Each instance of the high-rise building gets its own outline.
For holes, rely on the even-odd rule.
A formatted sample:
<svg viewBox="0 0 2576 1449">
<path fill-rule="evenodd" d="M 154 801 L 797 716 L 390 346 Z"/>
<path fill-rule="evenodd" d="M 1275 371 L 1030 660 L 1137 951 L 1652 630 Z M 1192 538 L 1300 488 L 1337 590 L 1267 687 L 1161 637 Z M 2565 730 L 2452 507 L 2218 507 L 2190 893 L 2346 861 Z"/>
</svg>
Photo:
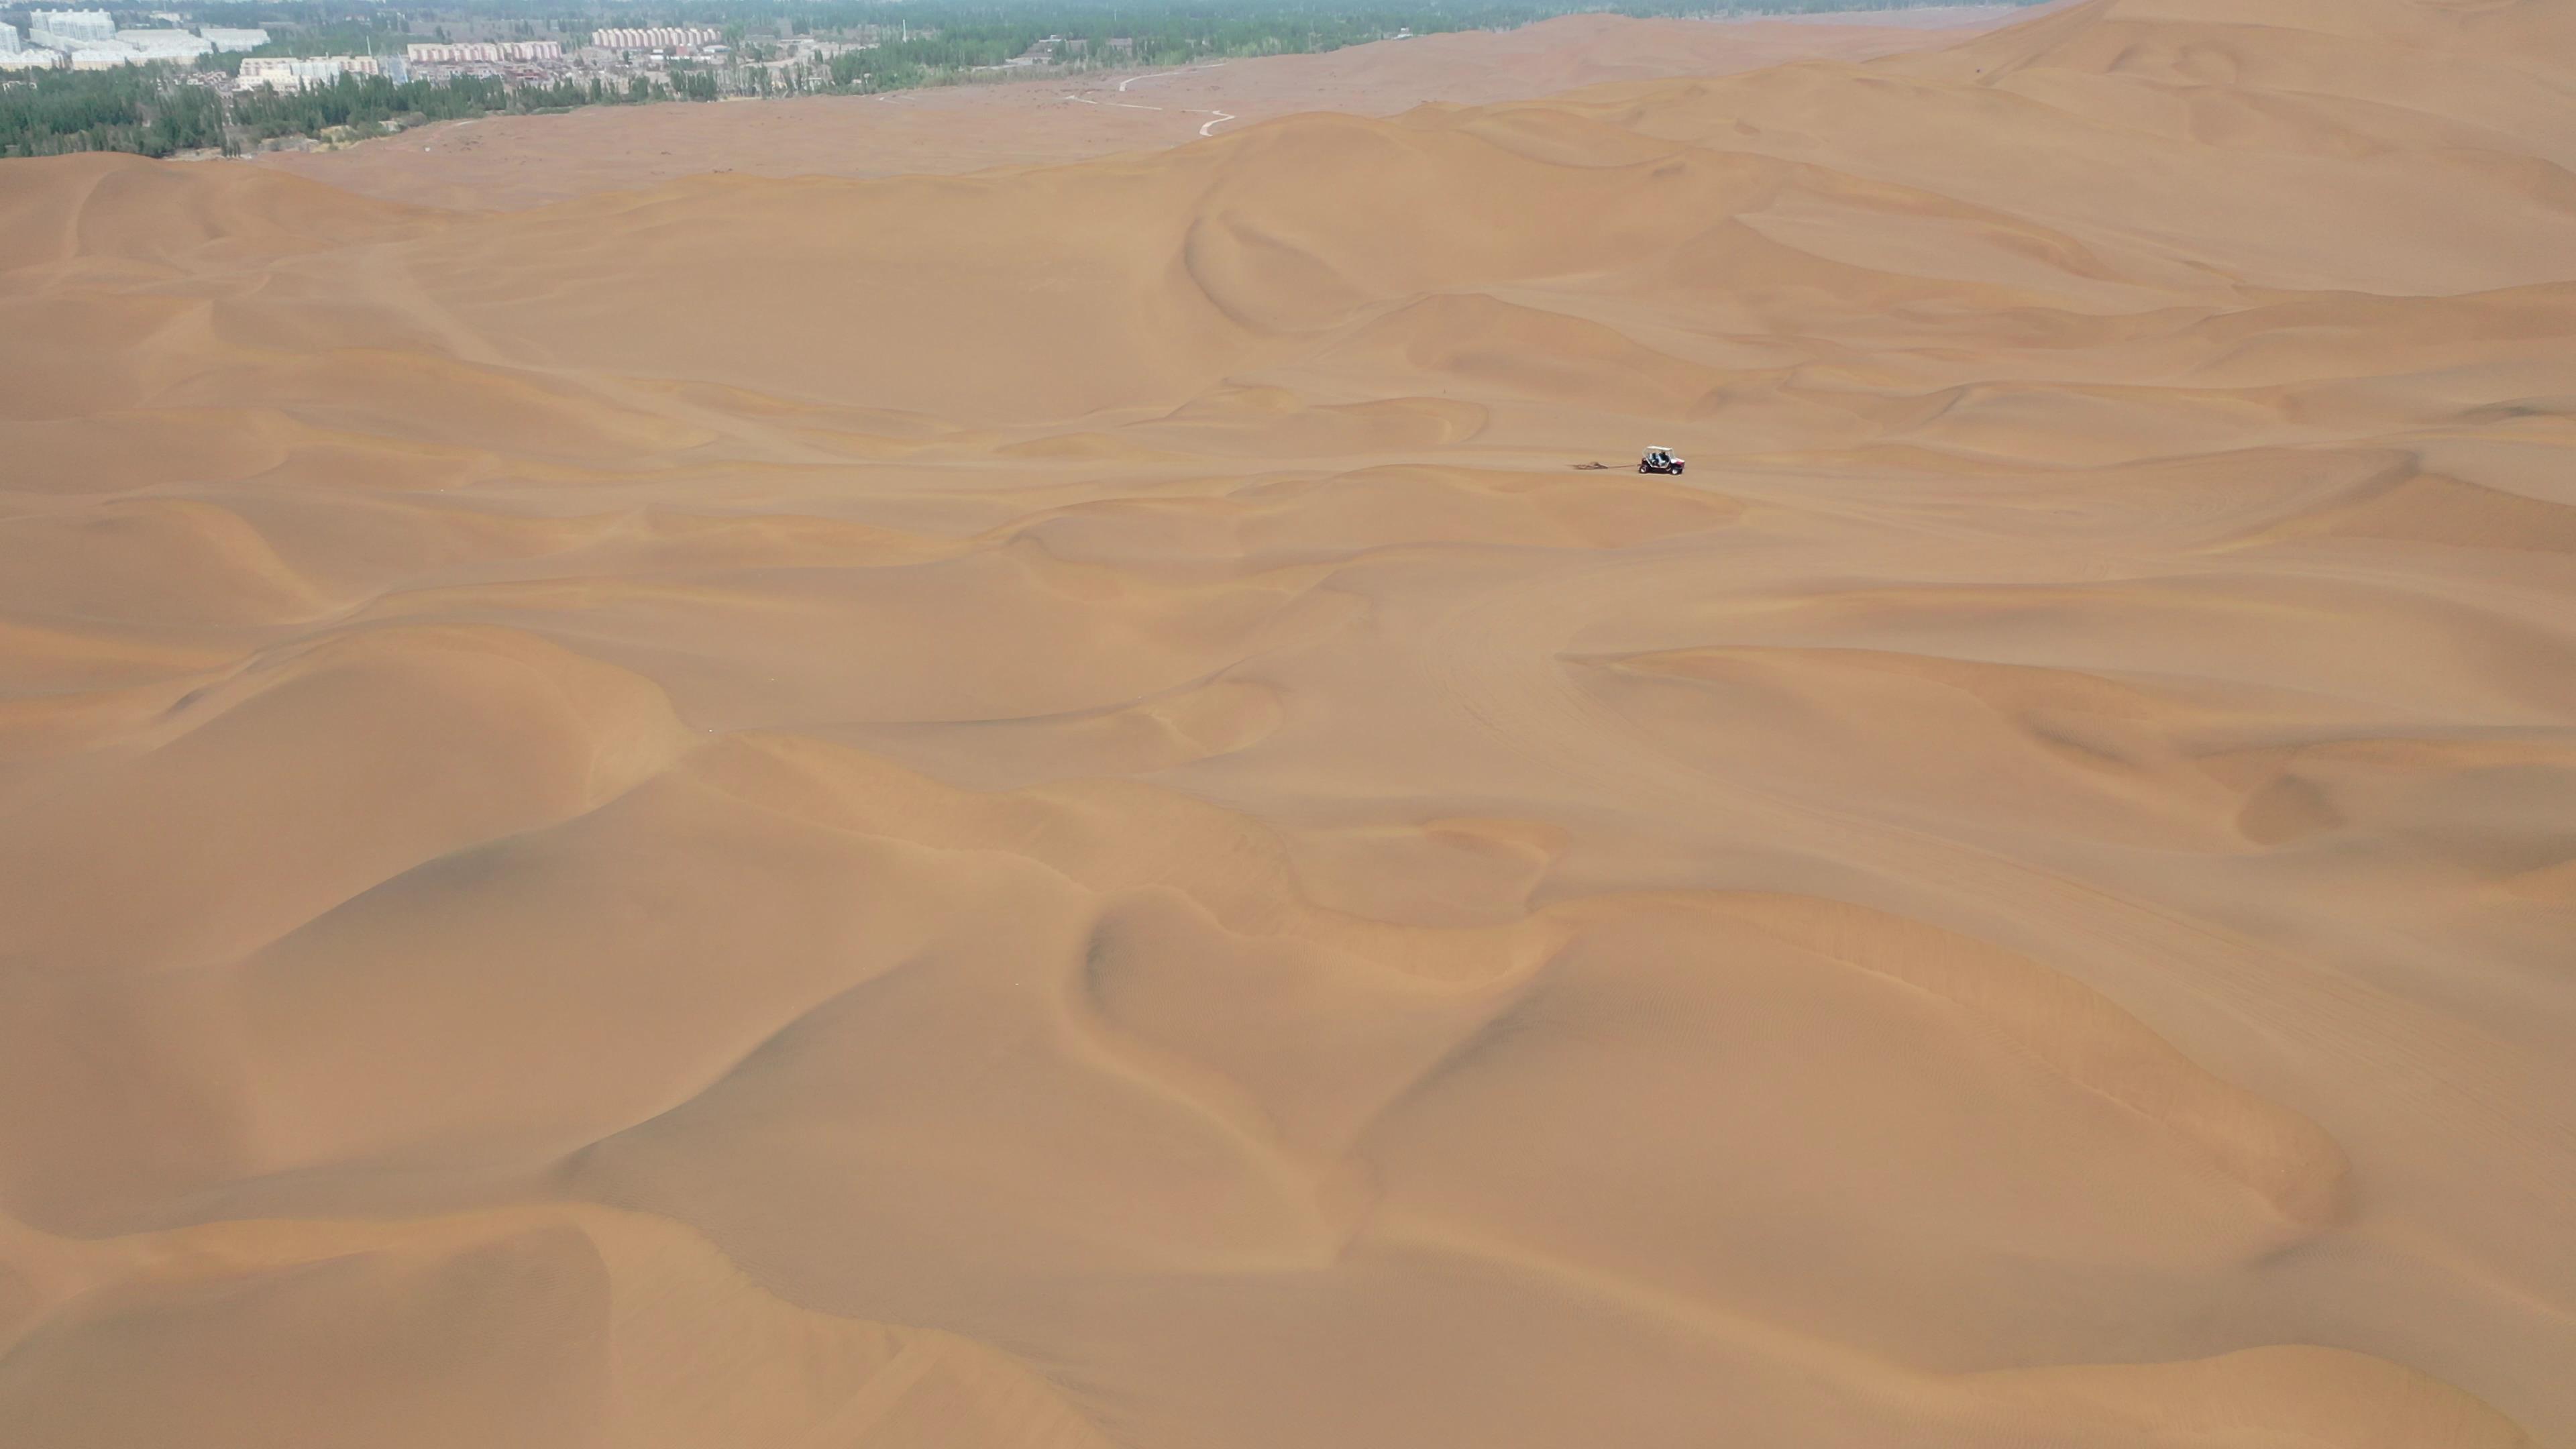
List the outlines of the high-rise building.
<svg viewBox="0 0 2576 1449">
<path fill-rule="evenodd" d="M 706 27 L 641 27 L 601 29 L 593 33 L 591 43 L 596 48 L 620 50 L 655 49 L 685 49 L 713 45 L 721 39 L 721 31 Z"/>
<path fill-rule="evenodd" d="M 508 42 L 417 43 L 407 46 L 407 58 L 414 63 L 447 64 L 556 61 L 561 59 L 561 43 L 554 41 L 514 41 Z"/>
<path fill-rule="evenodd" d="M 68 62 L 65 51 L 21 38 L 13 25 L 0 22 L 0 70 L 14 71 L 57 68 Z"/>
<path fill-rule="evenodd" d="M 188 61 L 212 51 L 214 47 L 210 41 L 181 29 L 123 29 L 115 32 L 114 39 L 120 44 L 134 51 L 138 61 Z"/>
<path fill-rule="evenodd" d="M 242 86 L 266 86 L 278 92 L 294 92 L 311 85 L 327 85 L 339 79 L 347 71 L 342 57 L 256 57 L 243 61 L 237 78 Z"/>
<path fill-rule="evenodd" d="M 381 76 L 400 84 L 410 78 L 405 58 L 396 56 L 354 55 L 314 57 L 254 57 L 243 60 L 237 79 L 242 86 L 265 86 L 284 93 L 311 87 L 332 85 L 346 77 Z"/>
<path fill-rule="evenodd" d="M 68 49 L 82 42 L 104 42 L 114 40 L 116 28 L 110 14 L 104 11 L 32 11 L 29 20 L 29 37 L 37 43 Z"/>
</svg>

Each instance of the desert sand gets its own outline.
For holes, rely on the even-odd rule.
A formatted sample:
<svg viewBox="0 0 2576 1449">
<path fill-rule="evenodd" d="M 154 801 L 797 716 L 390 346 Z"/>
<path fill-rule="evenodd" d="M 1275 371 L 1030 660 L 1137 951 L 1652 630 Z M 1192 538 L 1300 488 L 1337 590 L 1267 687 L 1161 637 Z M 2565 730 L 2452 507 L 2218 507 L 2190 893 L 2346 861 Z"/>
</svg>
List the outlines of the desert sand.
<svg viewBox="0 0 2576 1449">
<path fill-rule="evenodd" d="M 2006 7 L 1930 7 L 1921 10 L 1720 23 L 1577 14 L 1505 32 L 1442 33 L 1312 55 L 1281 55 L 1173 69 L 1077 72 L 1068 77 L 894 92 L 888 95 L 584 110 L 438 124 L 345 149 L 261 154 L 256 162 L 392 201 L 474 209 L 531 206 L 607 189 L 637 189 L 699 174 L 872 177 L 962 173 L 1008 165 L 1059 163 L 1182 144 L 1219 130 L 1314 110 L 1389 117 L 1427 103 L 1482 104 L 1540 96 L 1612 81 L 1720 76 L 1805 59 L 1861 60 L 1915 49 L 2030 13 Z"/>
<path fill-rule="evenodd" d="M 1938 49 L 1371 116 L 1296 114 L 1165 149 L 963 177 L 702 177 L 512 209 L 406 205 L 266 168 L 78 157 L 0 165 L 0 1424 L 12 1449 L 163 1445 L 1410 1449 L 1426 1446 L 2386 1446 L 2576 1445 L 2576 7 L 2559 0 L 2099 0 Z M 1629 471 L 1643 443 L 1686 455 L 1680 479 Z"/>
</svg>

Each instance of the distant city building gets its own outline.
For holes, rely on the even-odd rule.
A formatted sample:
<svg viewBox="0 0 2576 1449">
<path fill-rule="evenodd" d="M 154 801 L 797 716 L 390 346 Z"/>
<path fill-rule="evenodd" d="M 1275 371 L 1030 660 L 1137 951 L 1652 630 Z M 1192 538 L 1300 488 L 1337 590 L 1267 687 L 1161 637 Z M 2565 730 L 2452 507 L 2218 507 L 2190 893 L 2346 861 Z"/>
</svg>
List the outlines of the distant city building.
<svg viewBox="0 0 2576 1449">
<path fill-rule="evenodd" d="M 335 83 L 346 77 L 378 75 L 398 83 L 408 79 L 408 67 L 402 57 L 352 56 L 323 57 L 254 57 L 243 60 L 238 81 L 244 86 L 266 86 L 283 94 Z"/>
<path fill-rule="evenodd" d="M 264 86 L 282 93 L 299 91 L 309 84 L 329 84 L 344 72 L 335 61 L 321 58 L 255 57 L 243 60 L 237 79 L 243 87 Z"/>
<path fill-rule="evenodd" d="M 511 42 L 417 43 L 407 46 L 407 59 L 413 63 L 447 64 L 554 61 L 562 59 L 561 43 L 554 41 L 515 41 Z"/>
<path fill-rule="evenodd" d="M 0 70 L 50 69 L 62 65 L 66 58 L 61 51 L 46 47 L 26 44 L 22 42 L 14 26 L 0 22 Z"/>
<path fill-rule="evenodd" d="M 174 29 L 122 29 L 115 32 L 114 41 L 135 52 L 135 61 L 189 61 L 213 51 L 214 47 L 211 42 L 184 30 Z"/>
<path fill-rule="evenodd" d="M 36 44 L 71 50 L 80 42 L 113 41 L 117 29 L 109 13 L 104 11 L 32 11 L 29 20 L 29 36 Z"/>
<path fill-rule="evenodd" d="M 1059 35 L 1053 35 L 1034 42 L 1019 56 L 1007 59 L 1003 63 L 1005 67 L 1024 67 L 1051 64 L 1057 60 L 1058 48 L 1065 44 L 1065 38 Z M 982 70 L 989 67 L 976 67 Z"/>
<path fill-rule="evenodd" d="M 69 39 L 53 29 L 38 33 L 37 39 L 52 43 L 47 49 L 21 52 L 28 55 L 46 57 L 34 63 L 41 65 L 64 63 L 77 70 L 103 70 L 155 62 L 186 64 L 212 51 L 212 43 L 181 29 L 125 29 L 104 38 Z"/>
<path fill-rule="evenodd" d="M 612 28 L 595 31 L 592 37 L 593 46 L 604 49 L 625 50 L 650 49 L 685 49 L 716 44 L 722 36 L 717 29 L 702 27 L 646 27 L 642 28 Z"/>
<path fill-rule="evenodd" d="M 263 28 L 244 29 L 203 26 L 198 33 L 218 51 L 247 51 L 270 43 L 271 35 Z"/>
</svg>

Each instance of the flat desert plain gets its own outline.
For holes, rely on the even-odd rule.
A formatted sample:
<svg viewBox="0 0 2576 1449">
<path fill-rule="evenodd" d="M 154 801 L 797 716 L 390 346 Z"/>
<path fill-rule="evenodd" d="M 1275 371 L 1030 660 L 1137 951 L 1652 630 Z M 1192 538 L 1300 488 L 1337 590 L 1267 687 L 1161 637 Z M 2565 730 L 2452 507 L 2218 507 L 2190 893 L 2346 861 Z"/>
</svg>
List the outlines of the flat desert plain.
<svg viewBox="0 0 2576 1449">
<path fill-rule="evenodd" d="M 2576 7 L 2565 0 L 2094 0 L 1929 49 L 1402 112 L 1253 118 L 1186 144 L 964 177 L 695 177 L 505 209 L 389 201 L 267 167 L 75 157 L 0 165 L 0 1434 L 11 1447 L 801 1449 L 2489 1448 L 2576 1445 L 2576 117 Z M 1646 443 L 1686 456 L 1682 477 L 1632 471 Z"/>
<path fill-rule="evenodd" d="M 1803 59 L 1861 60 L 1915 48 L 2032 13 L 2009 6 L 1967 6 L 1724 23 L 1571 15 L 1510 31 L 1436 34 L 1327 52 L 1207 63 L 1178 69 L 1079 72 L 1065 78 L 902 91 L 867 97 L 815 96 L 756 103 L 591 109 L 440 124 L 344 149 L 267 153 L 258 162 L 383 199 L 462 208 L 525 207 L 612 188 L 635 189 L 700 174 L 876 176 L 961 173 L 1010 165 L 1058 163 L 1175 145 L 1260 120 L 1319 110 L 1388 117 L 1427 103 L 1492 104 L 1613 81 L 1717 76 Z"/>
</svg>

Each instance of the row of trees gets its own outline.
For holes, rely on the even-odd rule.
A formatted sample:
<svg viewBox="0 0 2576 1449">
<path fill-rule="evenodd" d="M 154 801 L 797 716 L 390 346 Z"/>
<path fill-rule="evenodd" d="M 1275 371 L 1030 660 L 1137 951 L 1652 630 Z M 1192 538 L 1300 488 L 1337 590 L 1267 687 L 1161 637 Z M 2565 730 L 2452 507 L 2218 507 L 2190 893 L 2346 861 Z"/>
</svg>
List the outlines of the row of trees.
<svg viewBox="0 0 2576 1449">
<path fill-rule="evenodd" d="M 379 76 L 346 76 L 333 83 L 284 94 L 258 87 L 234 94 L 231 111 L 234 124 L 253 141 L 293 135 L 319 136 L 330 128 L 346 126 L 366 135 L 381 131 L 387 122 L 401 120 L 408 124 L 510 113 L 527 113 L 605 104 L 638 104 L 672 97 L 672 90 L 645 76 L 631 77 L 623 87 L 595 79 L 514 86 L 496 78 L 461 77 L 442 83 L 417 80 L 398 83 Z M 713 91 L 693 98 L 714 99 Z"/>
<path fill-rule="evenodd" d="M 380 76 L 352 76 L 287 94 L 261 87 L 235 92 L 229 101 L 207 86 L 187 83 L 171 66 L 153 65 L 98 72 L 39 71 L 26 80 L 0 87 L 0 159 L 105 150 L 164 157 L 186 150 L 219 150 L 231 155 L 243 144 L 290 136 L 319 136 L 338 126 L 371 136 L 398 119 L 406 124 L 607 104 L 637 104 L 670 99 L 715 100 L 719 94 L 714 74 L 699 69 L 677 73 L 665 81 L 638 75 L 619 85 L 596 79 L 514 87 L 498 79 L 461 77 L 447 83 L 395 82 Z"/>
<path fill-rule="evenodd" d="M 191 149 L 219 148 L 225 145 L 222 99 L 206 87 L 176 84 L 164 66 L 100 72 L 35 71 L 0 89 L 0 157 L 30 157 L 96 150 L 116 150 L 160 157 Z"/>
<path fill-rule="evenodd" d="M 831 0 L 785 5 L 778 0 L 696 0 L 681 7 L 693 23 L 719 24 L 751 36 L 782 22 L 797 32 L 829 36 L 876 35 L 875 48 L 843 53 L 830 63 L 833 82 L 851 89 L 887 90 L 954 80 L 1021 55 L 1051 36 L 1065 40 L 1055 58 L 1077 65 L 1171 66 L 1209 59 L 1328 51 L 1399 34 L 1508 29 L 1574 11 L 1605 10 L 1641 17 L 1899 8 L 1926 0 L 1619 0 L 1607 5 L 1544 0 L 1127 0 Z"/>
</svg>

